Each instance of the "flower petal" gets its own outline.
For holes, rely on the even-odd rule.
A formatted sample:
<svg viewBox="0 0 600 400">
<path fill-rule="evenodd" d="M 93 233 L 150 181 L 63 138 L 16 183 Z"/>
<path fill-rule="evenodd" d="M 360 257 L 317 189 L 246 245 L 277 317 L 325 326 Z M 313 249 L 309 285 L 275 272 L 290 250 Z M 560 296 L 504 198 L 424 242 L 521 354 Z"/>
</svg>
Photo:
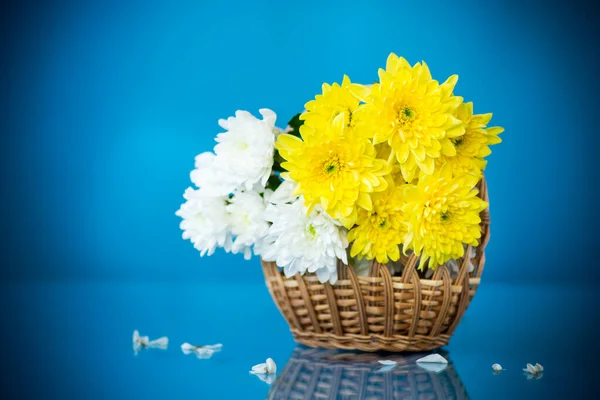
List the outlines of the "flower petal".
<svg viewBox="0 0 600 400">
<path fill-rule="evenodd" d="M 445 358 L 440 355 L 436 353 L 423 357 L 415 361 L 418 363 L 440 363 L 447 364 L 448 362 Z"/>
</svg>

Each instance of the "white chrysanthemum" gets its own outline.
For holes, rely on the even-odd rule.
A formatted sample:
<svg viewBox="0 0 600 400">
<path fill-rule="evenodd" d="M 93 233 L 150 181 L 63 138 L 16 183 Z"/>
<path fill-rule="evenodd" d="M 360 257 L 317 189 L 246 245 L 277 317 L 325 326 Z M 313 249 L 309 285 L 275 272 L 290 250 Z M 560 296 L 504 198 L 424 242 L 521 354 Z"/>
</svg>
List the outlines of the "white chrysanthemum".
<svg viewBox="0 0 600 400">
<path fill-rule="evenodd" d="M 316 208 L 307 216 L 303 198 L 293 196 L 294 183 L 284 181 L 268 200 L 264 216 L 266 220 L 272 223 L 260 247 L 260 253 L 263 260 L 275 262 L 278 266 L 283 267 L 286 276 L 290 277 L 297 273 L 315 272 L 320 282 L 326 282 L 335 283 L 337 279 L 337 260 L 340 259 L 347 264 L 346 249 L 348 245 L 345 231 L 338 222 L 332 219 L 320 209 Z"/>
<path fill-rule="evenodd" d="M 260 248 L 260 242 L 263 238 L 269 226 L 268 222 L 264 219 L 265 203 L 262 196 L 254 191 L 241 191 L 236 193 L 229 201 L 230 203 L 227 208 L 232 235 L 235 237 L 231 249 L 233 253 L 243 253 L 245 259 L 251 259 L 251 246 L 255 245 Z"/>
<path fill-rule="evenodd" d="M 267 108 L 258 110 L 263 117 L 261 121 L 246 111 L 237 111 L 234 117 L 219 120 L 219 125 L 227 131 L 217 135 L 214 153 L 203 153 L 196 158 L 196 168 L 191 174 L 192 181 L 199 187 L 208 190 L 210 194 L 226 196 L 237 190 L 251 190 L 256 189 L 263 190 L 270 175 L 273 163 L 274 143 L 277 129 L 275 128 L 276 114 Z"/>
<path fill-rule="evenodd" d="M 201 188 L 206 192 L 216 196 L 227 196 L 235 190 L 235 183 L 236 177 L 232 175 L 228 168 L 223 169 L 218 167 L 215 162 L 216 158 L 215 154 L 211 152 L 205 152 L 195 156 L 195 169 L 191 171 L 190 176 L 191 180 L 196 186 Z"/>
<path fill-rule="evenodd" d="M 189 239 L 200 253 L 201 256 L 208 255 L 212 255 L 217 247 L 223 247 L 227 251 L 231 250 L 232 244 L 232 239 L 229 226 L 229 217 L 226 209 L 227 203 L 227 196 L 216 197 L 210 196 L 203 190 L 195 190 L 189 187 L 184 194 L 185 202 L 175 214 L 183 219 L 180 224 L 180 228 L 184 231 L 182 235 L 183 239 Z"/>
</svg>

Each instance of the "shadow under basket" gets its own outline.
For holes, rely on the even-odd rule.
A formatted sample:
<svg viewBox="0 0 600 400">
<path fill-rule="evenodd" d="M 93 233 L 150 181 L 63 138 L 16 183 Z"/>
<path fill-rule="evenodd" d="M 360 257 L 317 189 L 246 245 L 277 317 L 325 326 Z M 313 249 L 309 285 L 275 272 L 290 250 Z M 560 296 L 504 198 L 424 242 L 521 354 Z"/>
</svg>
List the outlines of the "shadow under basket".
<svg viewBox="0 0 600 400">
<path fill-rule="evenodd" d="M 446 345 L 476 292 L 485 263 L 484 249 L 489 239 L 489 208 L 481 212 L 481 237 L 477 248 L 467 246 L 463 257 L 457 260 L 459 268 L 455 277 L 451 276 L 448 268 L 441 266 L 437 268 L 429 279 L 422 278 L 416 268 L 419 258 L 414 254 L 403 256 L 400 261 L 403 268 L 401 276 L 391 276 L 389 269 L 375 262 L 371 267 L 368 276 L 357 276 L 352 268 L 338 263 L 338 280 L 334 285 L 319 282 L 314 274 L 297 275 L 287 278 L 275 263 L 261 261 L 267 286 L 275 303 L 289 325 L 296 342 L 315 348 L 334 348 L 367 351 L 427 351 Z M 478 183 L 479 197 L 488 202 L 487 188 L 484 178 Z"/>
</svg>

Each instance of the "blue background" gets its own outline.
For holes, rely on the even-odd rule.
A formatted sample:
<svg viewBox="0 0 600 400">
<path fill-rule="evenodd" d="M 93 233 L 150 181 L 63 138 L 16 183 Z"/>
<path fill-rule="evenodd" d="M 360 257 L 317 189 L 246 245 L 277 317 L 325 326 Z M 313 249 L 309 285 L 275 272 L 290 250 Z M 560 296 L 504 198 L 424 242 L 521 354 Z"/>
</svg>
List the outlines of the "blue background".
<svg viewBox="0 0 600 400">
<path fill-rule="evenodd" d="M 104 1 L 22 2 L 1 6 L 0 111 L 3 239 L 0 243 L 1 279 L 9 310 L 2 327 L 12 326 L 13 339 L 27 327 L 58 336 L 66 315 L 46 304 L 36 282 L 53 285 L 49 292 L 84 296 L 86 291 L 56 289 L 75 282 L 84 285 L 109 284 L 206 283 L 256 286 L 256 296 L 267 296 L 258 259 L 245 263 L 242 257 L 218 252 L 211 258 L 200 258 L 189 242 L 183 242 L 176 215 L 196 154 L 210 150 L 220 129 L 216 122 L 242 108 L 257 114 L 259 108 L 271 108 L 278 114 L 281 127 L 320 91 L 321 83 L 339 81 L 345 73 L 355 82 L 372 82 L 391 51 L 413 62 L 425 60 L 438 81 L 458 72 L 460 78 L 455 93 L 474 103 L 476 113 L 494 112 L 492 124 L 504 126 L 503 143 L 494 147 L 486 171 L 491 198 L 492 238 L 488 247 L 484 283 L 504 285 L 481 309 L 514 294 L 514 284 L 568 285 L 575 294 L 600 278 L 594 257 L 599 219 L 595 186 L 598 182 L 597 83 L 597 26 L 594 6 L 569 2 L 501 1 L 420 2 L 279 1 L 167 2 Z M 584 298 L 570 298 L 574 303 L 556 303 L 556 318 L 579 315 L 584 324 L 591 319 L 583 313 Z M 222 307 L 237 302 L 234 291 L 223 285 Z M 116 304 L 143 295 L 137 289 L 112 300 Z M 267 297 L 263 300 L 277 324 L 282 323 Z M 550 286 L 540 298 L 556 295 L 560 286 Z M 76 326 L 97 329 L 90 321 Z M 506 323 L 526 323 L 526 317 Z M 144 292 L 152 298 L 153 288 Z"/>
<path fill-rule="evenodd" d="M 220 131 L 216 121 L 244 108 L 256 114 L 264 106 L 277 111 L 281 127 L 319 91 L 322 83 L 340 81 L 345 72 L 356 82 L 372 82 L 392 50 L 413 63 L 424 59 L 440 81 L 457 72 L 460 76 L 456 93 L 475 103 L 475 112 L 494 112 L 492 123 L 505 127 L 502 144 L 494 147 L 487 172 L 491 196 L 492 234 L 485 280 L 509 282 L 564 279 L 581 281 L 600 276 L 597 268 L 583 267 L 597 237 L 586 230 L 598 221 L 594 185 L 598 180 L 598 168 L 592 168 L 599 141 L 594 133 L 596 52 L 579 39 L 592 29 L 586 9 L 529 2 L 440 2 L 373 2 L 373 6 L 357 6 L 350 2 L 286 2 L 272 1 L 191 3 L 179 5 L 151 2 L 127 3 L 107 1 L 25 5 L 4 11 L 4 36 L 3 152 L 7 182 L 2 213 L 11 234 L 3 244 L 3 256 L 11 267 L 3 269 L 5 279 L 131 279 L 136 280 L 229 279 L 260 281 L 262 277 L 257 262 L 241 264 L 242 257 L 220 254 L 202 261 L 190 244 L 181 241 L 176 215 L 196 154 L 212 149 L 214 136 Z M 565 262 L 577 267 L 566 271 Z"/>
</svg>

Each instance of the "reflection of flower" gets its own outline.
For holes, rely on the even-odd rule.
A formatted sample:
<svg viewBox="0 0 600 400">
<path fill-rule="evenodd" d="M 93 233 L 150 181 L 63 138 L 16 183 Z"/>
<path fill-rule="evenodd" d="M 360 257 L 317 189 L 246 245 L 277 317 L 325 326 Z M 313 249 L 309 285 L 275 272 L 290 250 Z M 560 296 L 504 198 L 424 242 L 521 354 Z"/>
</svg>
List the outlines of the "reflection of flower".
<svg viewBox="0 0 600 400">
<path fill-rule="evenodd" d="M 368 193 L 385 190 L 387 183 L 382 176 L 390 172 L 390 168 L 382 159 L 377 159 L 375 149 L 370 141 L 354 134 L 353 129 L 343 126 L 343 121 L 337 119 L 324 131 L 316 131 L 308 126 L 302 126 L 301 131 L 302 139 L 288 134 L 279 135 L 276 146 L 281 155 L 287 161 L 280 165 L 289 172 L 282 174 L 298 184 L 297 193 L 303 195 L 309 210 L 320 204 L 328 214 L 342 223 L 345 227 L 350 228 L 357 218 L 357 206 L 368 210 L 372 207 Z"/>
<path fill-rule="evenodd" d="M 449 167 L 444 167 L 433 175 L 421 178 L 416 185 L 407 185 L 403 193 L 406 202 L 402 209 L 408 220 L 408 231 L 404 238 L 404 251 L 411 249 L 421 255 L 420 268 L 424 267 L 426 261 L 429 260 L 429 267 L 433 269 L 453 258 L 461 258 L 464 253 L 463 243 L 476 246 L 481 235 L 479 224 L 481 220 L 478 214 L 487 207 L 487 203 L 477 197 L 477 190 L 473 189 L 478 180 L 478 176 L 468 175 L 453 178 Z"/>
<path fill-rule="evenodd" d="M 208 195 L 206 191 L 189 188 L 184 193 L 185 202 L 175 214 L 183 219 L 180 224 L 180 228 L 184 231 L 182 235 L 183 239 L 189 239 L 200 253 L 201 256 L 208 255 L 212 255 L 217 247 L 223 247 L 227 251 L 231 250 L 232 240 L 226 207 L 228 201 L 226 196 L 215 197 Z"/>
<path fill-rule="evenodd" d="M 345 232 L 339 225 L 326 214 L 321 211 L 319 207 L 315 208 L 308 214 L 302 198 L 293 195 L 294 186 L 293 182 L 284 182 L 273 194 L 267 202 L 264 218 L 272 223 L 257 250 L 265 261 L 271 261 L 284 268 L 284 273 L 289 277 L 297 273 L 315 272 L 318 278 L 322 283 L 328 281 L 333 284 L 337 279 L 337 258 L 347 262 L 345 249 L 348 245 Z"/>
<path fill-rule="evenodd" d="M 199 187 L 204 189 L 214 196 L 220 195 L 225 196 L 231 194 L 237 189 L 251 190 L 256 186 L 263 189 L 271 173 L 274 147 L 276 114 L 268 109 L 258 110 L 264 119 L 260 120 L 246 111 L 237 111 L 235 117 L 231 117 L 226 120 L 219 120 L 219 125 L 228 131 L 217 135 L 214 155 L 210 153 L 204 153 L 196 159 L 196 168 L 191 174 L 192 181 Z"/>
<path fill-rule="evenodd" d="M 462 101 L 462 97 L 453 96 L 452 92 L 457 81 L 457 75 L 449 78 L 443 85 L 432 79 L 428 66 L 424 63 L 416 63 L 412 68 L 405 59 L 392 53 L 387 59 L 386 70 L 379 69 L 380 82 L 373 84 L 368 94 L 362 98 L 366 103 L 355 113 L 359 114 L 359 125 L 367 126 L 374 134 L 374 144 L 386 142 L 392 147 L 394 157 L 400 164 L 401 171 L 405 181 L 411 182 L 419 169 L 428 175 L 434 172 L 434 161 L 442 154 L 450 156 L 455 155 L 455 149 L 450 139 L 464 134 L 463 124 L 454 115 L 458 106 Z M 361 98 L 361 93 L 355 93 Z"/>
</svg>

